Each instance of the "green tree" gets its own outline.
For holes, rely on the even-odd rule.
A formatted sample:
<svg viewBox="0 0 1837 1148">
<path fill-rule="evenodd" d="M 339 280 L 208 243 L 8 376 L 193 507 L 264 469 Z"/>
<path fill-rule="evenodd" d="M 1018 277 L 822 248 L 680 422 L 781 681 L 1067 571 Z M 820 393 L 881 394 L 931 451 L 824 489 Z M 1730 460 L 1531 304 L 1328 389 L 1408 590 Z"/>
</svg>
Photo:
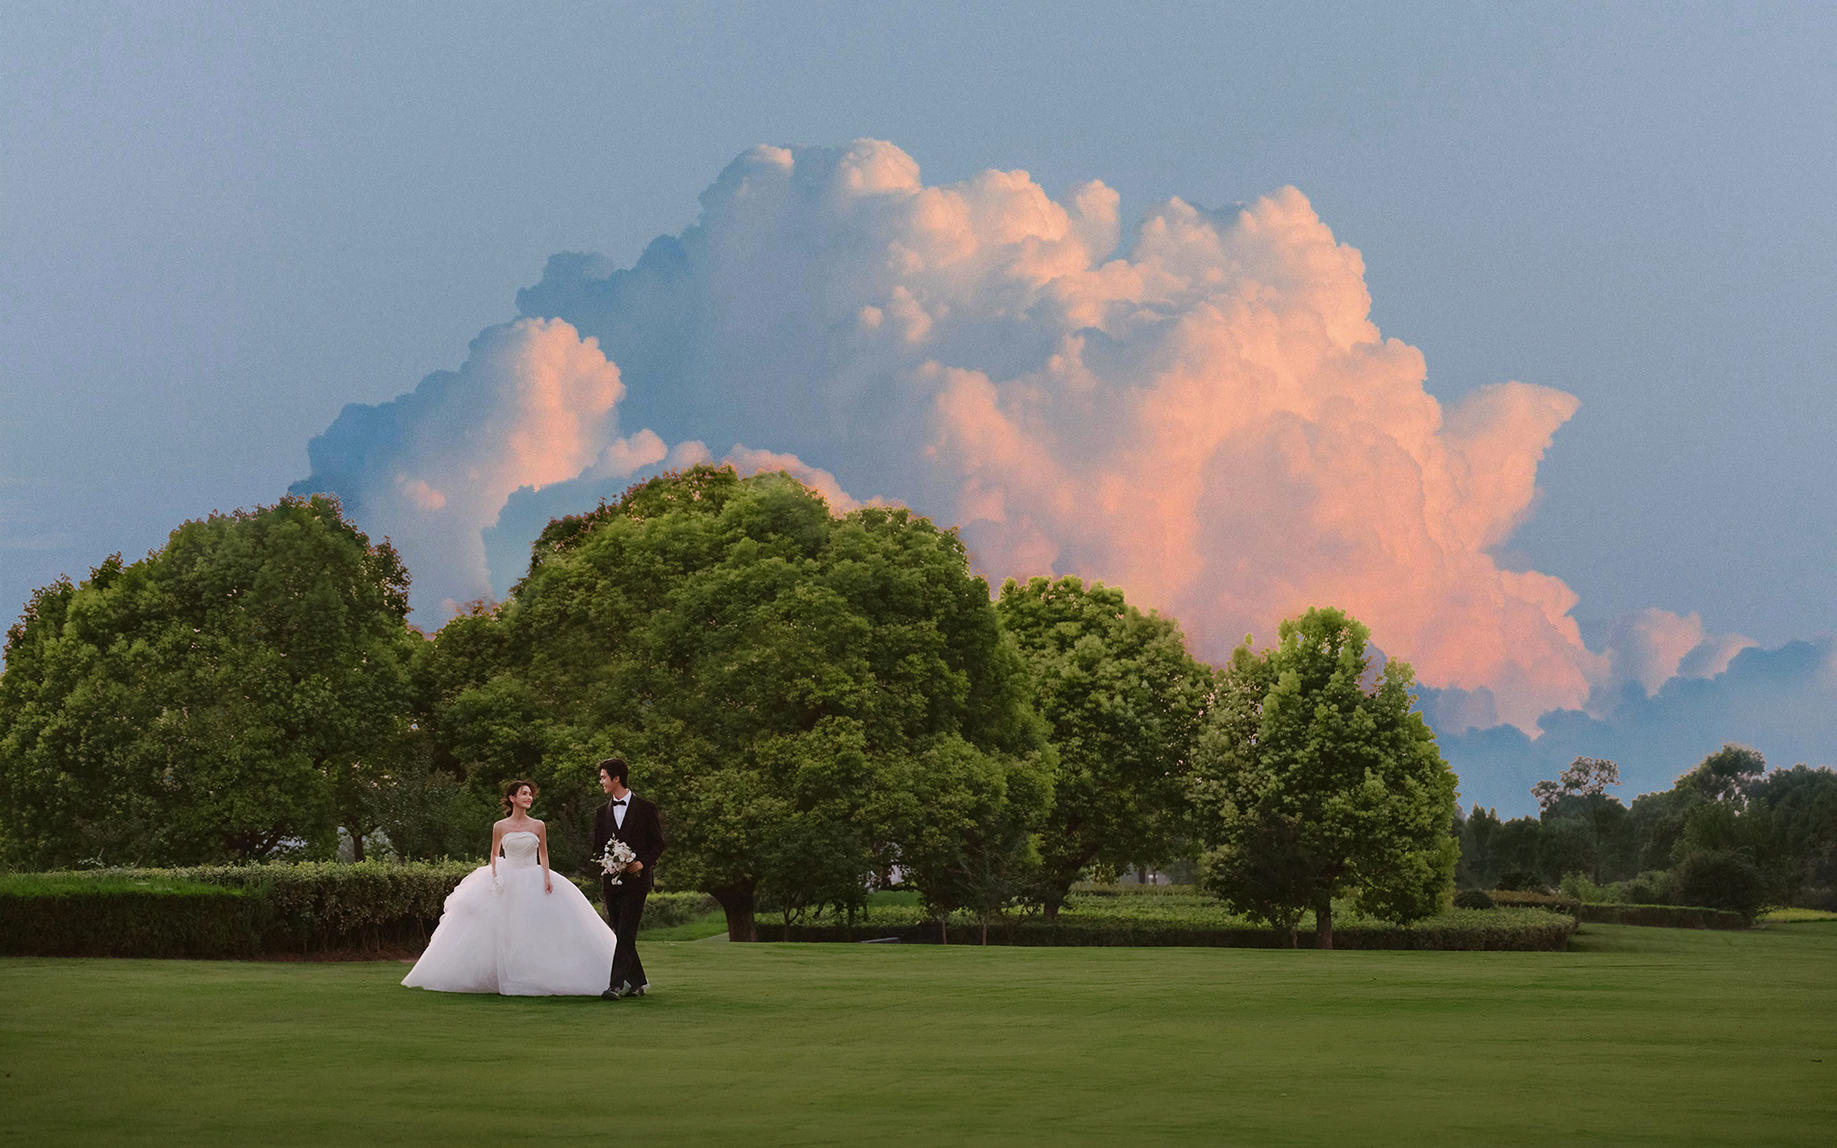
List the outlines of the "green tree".
<svg viewBox="0 0 1837 1148">
<path fill-rule="evenodd" d="M 1748 785 L 1749 809 L 1768 816 L 1776 852 L 1782 859 L 1780 892 L 1787 903 L 1796 903 L 1808 890 L 1823 890 L 1827 901 L 1837 881 L 1837 772 L 1827 767 L 1812 768 L 1802 763 L 1790 769 L 1775 769 Z"/>
<path fill-rule="evenodd" d="M 1564 798 L 1593 796 L 1603 794 L 1606 788 L 1620 783 L 1617 763 L 1606 759 L 1577 756 L 1555 781 L 1543 780 L 1536 783 L 1530 791 L 1539 804 L 1540 812 L 1546 812 Z"/>
<path fill-rule="evenodd" d="M 1608 759 L 1579 756 L 1554 780 L 1541 780 L 1530 791 L 1539 804 L 1541 818 L 1547 829 L 1540 872 L 1552 885 L 1571 873 L 1587 873 L 1596 884 L 1635 873 L 1637 852 L 1627 808 L 1604 791 L 1620 783 L 1618 765 Z"/>
<path fill-rule="evenodd" d="M 328 499 L 287 497 L 276 505 L 184 523 L 161 550 L 127 566 L 113 556 L 79 586 L 63 580 L 36 593 L 6 640 L 6 670 L 0 677 L 0 820 L 9 861 L 37 866 L 107 863 L 168 864 L 257 858 L 288 849 L 329 856 L 341 825 L 359 842 L 374 827 L 365 795 L 407 712 L 408 662 L 419 639 L 406 625 L 408 576 L 388 543 L 371 544 Z"/>
<path fill-rule="evenodd" d="M 1745 801 L 1748 789 L 1764 775 L 1766 768 L 1764 757 L 1751 748 L 1726 742 L 1721 749 L 1678 778 L 1676 787 L 1688 791 L 1705 800 L 1738 803 Z"/>
<path fill-rule="evenodd" d="M 1493 849 L 1498 861 L 1497 888 L 1511 890 L 1523 890 L 1535 887 L 1544 887 L 1555 883 L 1544 876 L 1544 827 L 1538 818 L 1519 817 L 1503 821 L 1493 835 Z"/>
<path fill-rule="evenodd" d="M 886 817 L 885 793 L 914 775 L 913 761 L 955 737 L 1015 769 L 1042 746 L 1038 720 L 1028 713 L 1025 667 L 1000 633 L 986 584 L 971 575 L 959 540 L 902 508 L 868 507 L 839 518 L 813 493 L 783 474 L 740 479 L 729 469 L 700 467 L 635 486 L 615 503 L 553 522 L 535 543 L 530 571 L 502 605 L 443 628 L 432 672 L 442 753 L 481 788 L 516 774 L 542 783 L 550 821 L 584 825 L 598 797 L 592 763 L 614 750 L 633 760 L 633 787 L 661 801 L 671 842 L 659 875 L 670 887 L 706 889 L 723 905 L 735 940 L 753 939 L 755 907 L 763 897 L 794 915 L 813 905 L 860 903 L 869 877 L 898 862 L 900 843 Z M 550 831 L 557 865 L 580 866 L 585 852 Z"/>
<path fill-rule="evenodd" d="M 1176 622 L 1128 605 L 1121 590 L 1069 578 L 1005 582 L 997 607 L 1004 630 L 1016 639 L 1031 671 L 1037 703 L 1057 754 L 1053 804 L 1042 837 L 1039 894 L 1047 920 L 1055 919 L 1073 881 L 1093 862 L 1120 870 L 1134 863 L 1164 861 L 1184 825 L 1186 775 L 1212 690 L 1212 671 L 1189 655 Z"/>
<path fill-rule="evenodd" d="M 1235 651 L 1211 721 L 1195 755 L 1193 795 L 1210 832 L 1203 881 L 1231 906 L 1291 932 L 1305 908 L 1316 912 L 1318 947 L 1332 947 L 1332 899 L 1348 893 L 1374 915 L 1402 922 L 1435 913 L 1451 887 L 1458 849 L 1451 835 L 1456 780 L 1414 704 L 1410 666 L 1394 659 L 1374 673 L 1366 627 L 1337 609 L 1321 608 L 1280 623 L 1277 646 L 1253 654 L 1247 641 Z"/>
<path fill-rule="evenodd" d="M 1461 888 L 1488 890 L 1497 888 L 1502 869 L 1497 845 L 1502 823 L 1494 808 L 1482 808 L 1476 804 L 1470 815 L 1460 818 L 1458 805 L 1456 810 L 1460 854 L 1457 866 L 1457 883 Z"/>
<path fill-rule="evenodd" d="M 989 924 L 1026 902 L 1038 887 L 1038 831 L 1051 806 L 1053 794 L 1052 753 L 1030 754 L 1016 764 L 982 751 L 957 737 L 938 742 L 912 762 L 917 772 L 889 791 L 888 823 L 894 826 L 900 843 L 899 864 L 906 878 L 919 890 L 925 908 L 939 920 L 944 941 L 949 942 L 948 919 L 952 911 L 965 910 L 976 916 L 985 945 Z"/>
</svg>

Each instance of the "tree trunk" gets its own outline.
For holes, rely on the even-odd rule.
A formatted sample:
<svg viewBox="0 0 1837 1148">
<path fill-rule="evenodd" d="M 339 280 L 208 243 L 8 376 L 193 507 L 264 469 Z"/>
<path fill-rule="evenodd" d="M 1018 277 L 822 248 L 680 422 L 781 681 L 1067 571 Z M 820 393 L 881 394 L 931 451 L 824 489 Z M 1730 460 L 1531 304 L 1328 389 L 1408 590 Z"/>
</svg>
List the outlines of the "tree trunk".
<svg viewBox="0 0 1837 1148">
<path fill-rule="evenodd" d="M 948 945 L 948 914 L 939 917 L 941 945 Z"/>
<path fill-rule="evenodd" d="M 709 891 L 723 909 L 728 927 L 728 938 L 730 942 L 757 942 L 755 915 L 754 885 L 750 882 L 739 884 Z"/>
<path fill-rule="evenodd" d="M 1330 897 L 1322 897 L 1315 906 L 1317 922 L 1316 937 L 1316 949 L 1333 950 L 1332 906 Z"/>
<path fill-rule="evenodd" d="M 1049 923 L 1057 922 L 1059 910 L 1066 898 L 1068 889 L 1054 887 L 1046 890 L 1043 899 L 1043 920 Z"/>
<path fill-rule="evenodd" d="M 365 860 L 365 850 L 364 837 L 361 831 L 353 828 L 346 831 L 350 834 L 353 847 L 353 862 L 361 862 Z"/>
</svg>

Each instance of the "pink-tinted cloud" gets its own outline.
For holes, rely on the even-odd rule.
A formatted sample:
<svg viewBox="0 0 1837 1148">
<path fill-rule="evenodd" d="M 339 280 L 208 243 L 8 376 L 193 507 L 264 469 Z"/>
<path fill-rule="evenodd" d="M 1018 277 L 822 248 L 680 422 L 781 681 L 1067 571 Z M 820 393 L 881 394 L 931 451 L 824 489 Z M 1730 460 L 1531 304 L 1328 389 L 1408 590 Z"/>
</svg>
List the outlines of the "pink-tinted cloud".
<svg viewBox="0 0 1837 1148">
<path fill-rule="evenodd" d="M 389 536 L 410 567 L 417 604 L 452 610 L 456 604 L 491 594 L 481 532 L 495 521 L 512 492 L 573 478 L 607 452 L 614 408 L 625 391 L 619 373 L 591 338 L 583 339 L 565 320 L 523 319 L 482 332 L 459 371 L 432 375 L 413 391 L 382 407 L 349 407 L 340 419 L 368 448 L 346 463 L 347 479 L 335 487 L 368 530 Z"/>
<path fill-rule="evenodd" d="M 927 186 L 914 159 L 889 143 L 863 139 L 841 150 L 758 147 L 738 158 L 702 196 L 702 219 L 625 270 L 588 256 L 559 256 L 519 306 L 560 326 L 538 328 L 570 366 L 549 376 L 612 381 L 584 405 L 536 398 L 570 391 L 521 381 L 543 373 L 542 356 L 477 371 L 479 398 L 446 397 L 437 376 L 399 403 L 446 410 L 367 437 L 327 432 L 314 463 L 336 478 L 343 454 L 393 459 L 387 468 L 364 463 L 362 489 L 416 534 L 490 527 L 511 492 L 565 479 L 568 497 L 728 441 L 741 468 L 789 468 L 845 509 L 845 486 L 881 492 L 963 529 L 976 564 L 992 578 L 1068 572 L 1106 580 L 1182 621 L 1200 654 L 1221 660 L 1247 631 L 1267 642 L 1278 620 L 1315 604 L 1338 604 L 1368 622 L 1387 653 L 1410 660 L 1458 721 L 1534 728 L 1543 711 L 1581 707 L 1632 680 L 1649 691 L 1667 675 L 1718 673 L 1743 641 L 1704 633 L 1699 621 L 1653 611 L 1624 623 L 1598 651 L 1585 643 L 1573 615 L 1577 595 L 1555 575 L 1504 565 L 1494 554 L 1535 507 L 1537 467 L 1578 400 L 1549 386 L 1485 380 L 1449 405 L 1427 393 L 1422 353 L 1375 327 L 1360 252 L 1338 241 L 1300 190 L 1285 187 L 1242 207 L 1211 211 L 1175 198 L 1152 208 L 1125 237 L 1117 193 L 1094 180 L 1055 200 L 1023 171 L 989 171 L 956 184 Z M 600 346 L 639 383 L 621 408 L 656 430 L 615 438 L 618 369 L 598 357 Z M 476 456 L 495 477 L 457 504 L 455 472 Z M 569 509 L 523 493 L 519 524 Z M 425 420 L 448 445 L 421 461 Z M 476 583 L 481 566 L 472 562 L 451 581 Z"/>
</svg>

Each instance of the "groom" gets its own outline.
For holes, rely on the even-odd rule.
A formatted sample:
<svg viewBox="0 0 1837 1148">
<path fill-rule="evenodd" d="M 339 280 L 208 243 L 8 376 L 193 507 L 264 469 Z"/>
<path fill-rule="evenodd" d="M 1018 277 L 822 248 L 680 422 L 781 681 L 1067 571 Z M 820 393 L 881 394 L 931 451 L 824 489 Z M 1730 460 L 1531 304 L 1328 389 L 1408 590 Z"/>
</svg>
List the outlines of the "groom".
<svg viewBox="0 0 1837 1148">
<path fill-rule="evenodd" d="M 602 856 L 610 840 L 622 840 L 636 854 L 618 885 L 602 873 L 602 889 L 609 921 L 617 936 L 611 968 L 609 987 L 601 995 L 606 1000 L 643 996 L 648 984 L 635 945 L 644 903 L 654 884 L 653 869 L 665 845 L 657 804 L 636 795 L 628 788 L 629 768 L 624 759 L 614 756 L 598 763 L 600 786 L 610 800 L 596 812 L 593 842 L 593 855 Z"/>
</svg>

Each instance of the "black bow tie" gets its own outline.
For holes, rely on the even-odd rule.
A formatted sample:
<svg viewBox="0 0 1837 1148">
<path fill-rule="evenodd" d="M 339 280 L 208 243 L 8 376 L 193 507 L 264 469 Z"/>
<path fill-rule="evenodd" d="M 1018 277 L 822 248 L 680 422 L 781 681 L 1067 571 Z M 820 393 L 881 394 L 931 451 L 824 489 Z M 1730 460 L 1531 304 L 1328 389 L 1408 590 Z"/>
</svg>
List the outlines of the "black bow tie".
<svg viewBox="0 0 1837 1148">
<path fill-rule="evenodd" d="M 611 805 L 616 806 L 626 806 L 626 799 L 616 799 L 611 802 Z"/>
</svg>

